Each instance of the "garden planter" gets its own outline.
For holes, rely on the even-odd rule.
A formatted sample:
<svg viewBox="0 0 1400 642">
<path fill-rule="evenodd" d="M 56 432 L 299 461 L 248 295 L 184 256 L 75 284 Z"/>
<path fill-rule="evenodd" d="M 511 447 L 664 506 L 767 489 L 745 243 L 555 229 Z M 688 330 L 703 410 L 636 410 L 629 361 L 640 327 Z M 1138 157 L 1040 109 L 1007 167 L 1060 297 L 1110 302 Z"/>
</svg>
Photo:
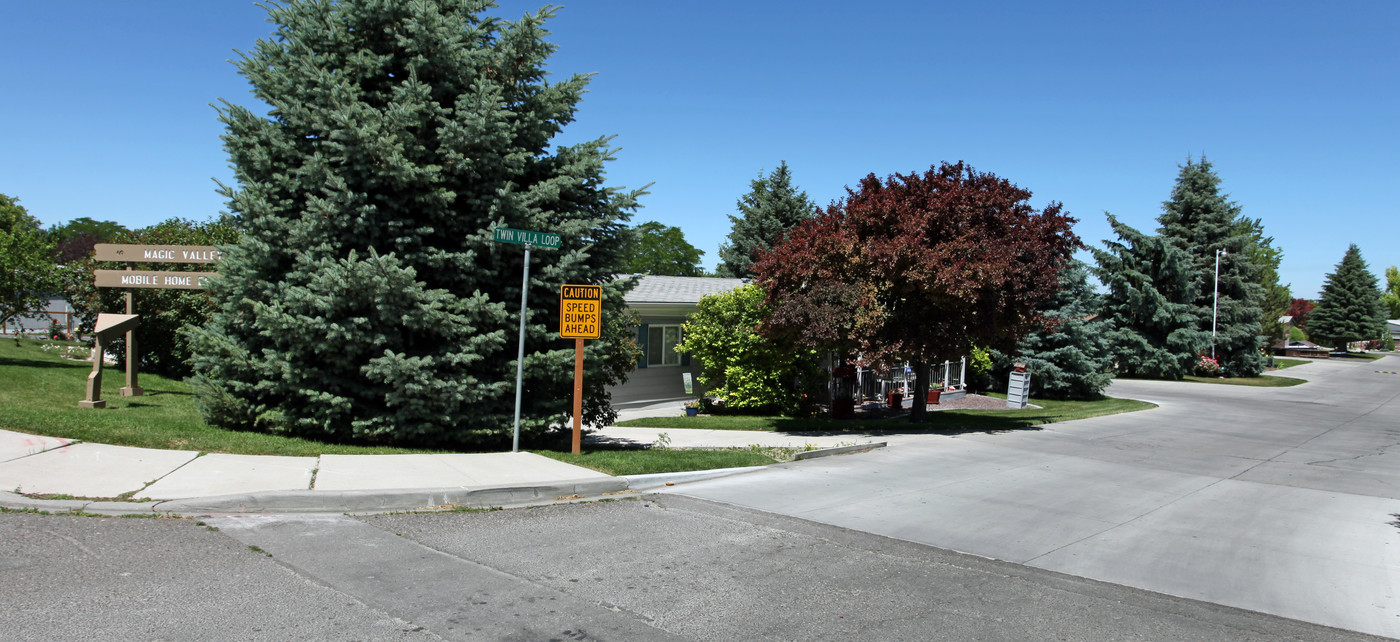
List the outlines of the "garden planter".
<svg viewBox="0 0 1400 642">
<path fill-rule="evenodd" d="M 901 407 L 904 396 L 902 393 L 894 392 L 890 392 L 887 396 L 888 408 L 897 408 Z"/>
<path fill-rule="evenodd" d="M 690 417 L 694 417 L 698 415 L 698 408 L 685 408 L 686 415 Z"/>
<path fill-rule="evenodd" d="M 927 395 L 927 404 L 939 404 L 942 391 L 942 389 L 929 389 Z"/>
</svg>

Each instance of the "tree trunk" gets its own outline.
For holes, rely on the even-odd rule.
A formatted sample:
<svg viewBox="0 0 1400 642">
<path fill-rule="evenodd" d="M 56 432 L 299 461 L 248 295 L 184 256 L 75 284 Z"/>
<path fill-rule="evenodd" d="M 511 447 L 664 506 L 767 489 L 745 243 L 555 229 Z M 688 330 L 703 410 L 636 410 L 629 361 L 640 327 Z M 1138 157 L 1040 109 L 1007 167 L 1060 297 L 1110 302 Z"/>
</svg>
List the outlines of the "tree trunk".
<svg viewBox="0 0 1400 642">
<path fill-rule="evenodd" d="M 921 360 L 913 360 L 912 365 L 915 372 L 914 384 L 910 392 L 911 400 L 911 406 L 910 423 L 920 423 L 925 420 L 927 407 L 927 393 L 929 386 L 929 374 L 927 364 Z"/>
</svg>

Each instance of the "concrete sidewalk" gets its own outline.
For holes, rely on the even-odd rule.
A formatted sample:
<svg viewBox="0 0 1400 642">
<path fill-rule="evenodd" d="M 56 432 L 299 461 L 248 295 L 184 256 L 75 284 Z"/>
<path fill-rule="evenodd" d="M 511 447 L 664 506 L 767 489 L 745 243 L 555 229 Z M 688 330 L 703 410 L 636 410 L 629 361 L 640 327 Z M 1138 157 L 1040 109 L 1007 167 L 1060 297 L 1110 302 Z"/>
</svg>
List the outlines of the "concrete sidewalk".
<svg viewBox="0 0 1400 642">
<path fill-rule="evenodd" d="M 319 457 L 252 456 L 126 447 L 86 443 L 0 430 L 0 508 L 109 513 L 378 512 L 445 506 L 505 506 L 601 495 L 665 483 L 659 476 L 615 477 L 528 452 L 508 453 L 376 455 L 323 455 Z M 652 445 L 665 433 L 672 448 L 746 447 L 751 445 L 820 449 L 876 441 L 863 436 L 805 436 L 763 432 L 610 427 L 587 436 L 588 444 Z M 680 412 L 678 403 L 625 411 L 625 417 L 641 417 Z M 695 475 L 677 474 L 675 479 L 687 479 Z"/>
</svg>

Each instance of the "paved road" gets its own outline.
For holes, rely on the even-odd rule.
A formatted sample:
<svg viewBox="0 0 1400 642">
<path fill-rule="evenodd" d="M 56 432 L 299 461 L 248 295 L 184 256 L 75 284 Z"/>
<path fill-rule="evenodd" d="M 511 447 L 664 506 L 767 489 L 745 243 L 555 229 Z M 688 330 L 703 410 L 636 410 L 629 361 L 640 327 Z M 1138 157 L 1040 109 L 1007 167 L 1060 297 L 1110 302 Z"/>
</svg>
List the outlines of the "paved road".
<svg viewBox="0 0 1400 642">
<path fill-rule="evenodd" d="M 189 520 L 0 514 L 0 628 L 6 639 L 357 640 L 887 640 L 1305 640 L 1309 642 L 1372 639 L 1359 634 L 1142 591 L 800 520 L 679 496 L 651 496 L 642 499 L 571 504 L 473 514 L 410 514 L 355 518 L 338 515 L 209 517 L 217 532 Z"/>
<path fill-rule="evenodd" d="M 1400 356 L 1375 362 L 1319 361 L 1285 371 L 1312 381 L 1292 388 L 1260 388 L 1168 382 L 1126 381 L 1115 383 L 1109 394 L 1158 402 L 1160 409 L 1049 426 L 1042 430 L 964 435 L 938 440 L 908 440 L 871 453 L 782 466 L 740 477 L 687 484 L 674 492 L 1008 561 L 1057 572 L 1390 637 L 1400 637 L 1400 495 L 1400 376 L 1377 371 L 1400 371 Z"/>
</svg>

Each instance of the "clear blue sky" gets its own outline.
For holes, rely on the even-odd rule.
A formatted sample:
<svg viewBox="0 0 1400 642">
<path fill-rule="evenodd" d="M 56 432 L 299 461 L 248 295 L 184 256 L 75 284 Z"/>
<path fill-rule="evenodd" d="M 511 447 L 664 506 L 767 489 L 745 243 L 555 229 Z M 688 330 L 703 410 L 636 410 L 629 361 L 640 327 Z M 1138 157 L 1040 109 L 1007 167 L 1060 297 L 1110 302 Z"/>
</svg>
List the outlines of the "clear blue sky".
<svg viewBox="0 0 1400 642">
<path fill-rule="evenodd" d="M 596 72 L 578 117 L 559 142 L 613 135 L 621 151 L 609 170 L 609 185 L 635 187 L 654 182 L 633 222 L 652 220 L 681 227 L 712 268 L 737 200 L 757 175 L 786 159 L 798 184 L 823 206 L 868 173 L 919 172 L 942 160 L 965 160 L 1032 190 L 1036 206 L 1057 199 L 1080 221 L 1075 230 L 1090 245 L 1110 237 L 1103 212 L 1150 231 L 1185 158 L 1205 153 L 1246 215 L 1260 218 L 1285 254 L 1281 273 L 1297 296 L 1314 297 L 1351 242 L 1359 245 L 1374 274 L 1400 262 L 1396 185 L 1400 172 L 1400 2 L 938 2 L 690 2 L 591 0 L 565 4 L 549 27 L 560 50 L 549 65 L 555 75 Z M 213 107 L 218 98 L 253 105 L 247 84 L 228 61 L 271 31 L 263 10 L 247 0 L 55 1 L 6 3 L 0 65 L 0 192 L 14 196 L 46 225 L 84 216 L 140 227 L 172 217 L 211 219 L 226 206 L 211 179 L 232 181 Z M 507 1 L 498 13 L 513 18 L 538 4 Z"/>
</svg>

